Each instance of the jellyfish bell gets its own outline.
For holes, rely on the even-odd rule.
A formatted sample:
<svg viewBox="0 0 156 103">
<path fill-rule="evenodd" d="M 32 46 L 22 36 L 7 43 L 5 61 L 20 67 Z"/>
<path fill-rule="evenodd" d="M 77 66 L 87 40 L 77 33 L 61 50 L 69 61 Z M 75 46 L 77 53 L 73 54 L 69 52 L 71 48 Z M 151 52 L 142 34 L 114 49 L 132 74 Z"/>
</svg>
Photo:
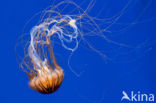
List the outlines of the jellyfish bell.
<svg viewBox="0 0 156 103">
<path fill-rule="evenodd" d="M 29 86 L 33 89 L 41 93 L 46 94 L 52 93 L 57 90 L 60 86 L 63 80 L 64 76 L 63 70 L 60 68 L 55 68 L 54 70 L 52 69 L 44 68 L 40 70 L 39 70 L 37 74 L 35 76 L 31 77 L 30 78 Z"/>
</svg>

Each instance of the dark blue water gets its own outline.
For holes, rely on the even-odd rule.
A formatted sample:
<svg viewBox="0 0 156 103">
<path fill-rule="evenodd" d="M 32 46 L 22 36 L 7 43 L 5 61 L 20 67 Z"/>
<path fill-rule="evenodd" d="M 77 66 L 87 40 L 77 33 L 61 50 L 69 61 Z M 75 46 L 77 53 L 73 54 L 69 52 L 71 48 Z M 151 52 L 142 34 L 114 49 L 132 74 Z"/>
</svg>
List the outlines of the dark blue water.
<svg viewBox="0 0 156 103">
<path fill-rule="evenodd" d="M 26 23 L 33 15 L 51 5 L 52 3 L 56 4 L 62 0 L 52 1 L 54 0 L 3 0 L 0 4 L 0 29 L 0 42 L 1 46 L 0 55 L 1 59 L 0 62 L 1 66 L 0 68 L 1 72 L 0 77 L 0 103 L 114 103 L 127 102 L 126 100 L 121 102 L 122 90 L 129 94 L 133 91 L 137 93 L 139 90 L 141 93 L 152 94 L 156 94 L 156 58 L 156 13 L 156 0 L 94 0 L 97 2 L 93 2 L 94 6 L 86 12 L 91 16 L 98 18 L 95 21 L 99 26 L 103 33 L 109 40 L 107 40 L 99 36 L 88 34 L 88 36 L 84 36 L 89 43 L 91 45 L 99 51 L 99 53 L 89 47 L 84 41 L 81 42 L 77 50 L 73 54 L 70 61 L 70 64 L 72 68 L 79 76 L 73 73 L 69 68 L 67 61 L 71 52 L 66 50 L 61 47 L 55 50 L 57 59 L 58 59 L 60 65 L 63 69 L 65 73 L 65 77 L 63 83 L 57 92 L 49 95 L 43 95 L 36 92 L 31 89 L 28 85 L 29 81 L 26 74 L 19 69 L 19 66 L 16 60 L 15 46 L 18 42 L 17 39 L 19 38 Z M 88 0 L 81 1 L 77 0 L 73 0 L 85 10 L 90 1 Z M 29 33 L 29 31 L 36 22 L 38 20 L 33 19 L 24 32 L 25 33 Z M 84 26 L 88 27 L 85 23 Z"/>
</svg>

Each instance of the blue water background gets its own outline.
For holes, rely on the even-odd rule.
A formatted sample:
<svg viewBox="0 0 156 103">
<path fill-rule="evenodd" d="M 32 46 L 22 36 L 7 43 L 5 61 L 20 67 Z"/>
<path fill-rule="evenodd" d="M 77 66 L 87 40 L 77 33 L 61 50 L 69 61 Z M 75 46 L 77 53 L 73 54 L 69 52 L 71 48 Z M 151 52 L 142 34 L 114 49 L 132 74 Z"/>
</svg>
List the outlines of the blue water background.
<svg viewBox="0 0 156 103">
<path fill-rule="evenodd" d="M 127 48 L 121 45 L 116 45 L 108 42 L 98 37 L 87 37 L 91 45 L 104 53 L 108 57 L 103 57 L 97 53 L 90 49 L 85 49 L 80 45 L 76 52 L 74 54 L 70 62 L 73 70 L 81 74 L 78 78 L 69 68 L 67 64 L 67 57 L 69 56 L 69 52 L 67 52 L 66 56 L 56 53 L 60 59 L 58 60 L 65 73 L 65 77 L 63 83 L 57 92 L 50 95 L 43 95 L 36 92 L 29 88 L 28 83 L 28 79 L 25 73 L 20 70 L 16 60 L 15 49 L 15 44 L 18 42 L 17 39 L 21 35 L 23 27 L 28 20 L 36 13 L 44 9 L 50 5 L 54 1 L 50 0 L 0 0 L 0 42 L 1 46 L 0 55 L 1 58 L 0 63 L 0 103 L 121 103 L 122 91 L 126 91 L 128 93 L 132 91 L 144 93 L 152 93 L 156 94 L 156 34 L 156 0 L 96 0 L 94 6 L 88 13 L 93 16 L 105 19 L 115 20 L 110 18 L 116 15 L 121 15 L 120 19 L 116 22 L 108 29 L 112 33 L 104 32 L 104 33 L 110 40 L 131 46 L 135 48 Z M 86 1 L 82 3 L 82 7 L 85 9 L 89 2 L 89 0 L 83 0 Z M 129 1 L 131 1 L 123 15 L 121 10 L 127 5 Z M 106 23 L 100 28 L 105 28 L 110 23 Z M 76 3 L 81 4 L 80 0 L 74 0 Z M 57 0 L 56 3 L 62 0 Z M 29 28 L 34 25 L 31 25 Z"/>
</svg>

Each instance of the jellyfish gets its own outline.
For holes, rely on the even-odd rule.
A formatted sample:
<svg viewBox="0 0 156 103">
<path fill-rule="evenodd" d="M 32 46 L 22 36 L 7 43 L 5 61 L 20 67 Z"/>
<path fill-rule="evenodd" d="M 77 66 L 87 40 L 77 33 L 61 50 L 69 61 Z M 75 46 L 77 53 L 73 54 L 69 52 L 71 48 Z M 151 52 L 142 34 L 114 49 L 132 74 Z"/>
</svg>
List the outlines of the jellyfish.
<svg viewBox="0 0 156 103">
<path fill-rule="evenodd" d="M 29 69 L 29 72 L 26 72 L 30 80 L 29 85 L 32 89 L 41 93 L 48 94 L 53 92 L 57 90 L 60 86 L 62 82 L 64 77 L 64 73 L 62 68 L 60 67 L 55 58 L 53 47 L 51 39 L 52 36 L 57 35 L 61 42 L 63 47 L 64 47 L 69 50 L 73 50 L 72 51 L 76 49 L 78 45 L 77 38 L 78 33 L 76 24 L 76 20 L 69 16 L 57 16 L 59 17 L 52 18 L 48 18 L 38 25 L 34 26 L 30 32 L 30 38 L 29 45 L 27 49 L 28 53 L 27 57 L 28 57 L 30 61 L 29 65 L 31 65 L 31 69 L 30 67 L 26 68 Z M 64 43 L 66 42 L 70 43 L 71 42 L 75 42 L 75 44 L 73 47 L 69 47 Z M 71 32 L 69 33 L 68 29 L 73 32 Z"/>
<path fill-rule="evenodd" d="M 62 46 L 62 47 L 70 51 L 75 51 L 78 47 L 79 42 L 78 41 L 78 36 L 79 32 L 78 27 L 76 23 L 78 19 L 78 17 L 77 16 L 69 15 L 64 15 L 54 10 L 49 9 L 51 10 L 47 10 L 42 13 L 43 15 L 41 19 L 40 17 L 39 23 L 32 27 L 29 33 L 29 40 L 23 39 L 27 41 L 26 42 L 22 48 L 23 49 L 24 47 L 24 56 L 21 60 L 20 67 L 27 75 L 29 79 L 29 83 L 28 83 L 30 87 L 31 88 L 36 91 L 43 94 L 49 94 L 55 92 L 60 86 L 61 85 L 64 78 L 64 72 L 62 68 L 57 61 L 54 52 L 54 40 L 56 36 Z M 47 13 L 48 15 L 49 16 L 45 16 Z M 49 15 L 50 13 L 51 15 L 50 17 Z"/>
<path fill-rule="evenodd" d="M 97 28 L 94 27 L 94 22 L 86 13 L 87 9 L 88 11 L 91 5 L 92 7 L 92 1 L 89 5 L 86 10 L 84 10 L 76 4 L 73 2 L 68 2 L 70 1 L 67 2 L 62 2 L 52 8 L 44 10 L 38 24 L 32 27 L 32 28 L 29 33 L 29 38 L 25 44 L 24 49 L 24 58 L 21 59 L 20 67 L 27 75 L 29 79 L 29 83 L 28 83 L 30 87 L 31 88 L 39 93 L 48 94 L 55 92 L 61 85 L 64 78 L 64 72 L 62 68 L 57 61 L 55 56 L 54 49 L 54 37 L 57 37 L 62 47 L 68 50 L 72 53 L 77 49 L 82 38 L 84 40 L 82 33 L 81 33 L 79 28 L 82 23 L 85 22 L 89 24 L 91 26 L 90 29 L 94 29 L 91 31 L 86 28 L 84 31 L 90 31 L 85 35 L 95 33 L 97 36 Z M 64 4 L 66 4 L 64 3 L 70 4 L 75 6 L 75 8 L 78 12 L 78 14 L 64 14 L 60 12 L 57 11 L 58 7 Z M 86 41 L 90 48 L 99 53 L 98 51 L 89 45 L 87 41 Z M 71 70 L 72 72 L 77 75 L 72 69 Z"/>
</svg>

